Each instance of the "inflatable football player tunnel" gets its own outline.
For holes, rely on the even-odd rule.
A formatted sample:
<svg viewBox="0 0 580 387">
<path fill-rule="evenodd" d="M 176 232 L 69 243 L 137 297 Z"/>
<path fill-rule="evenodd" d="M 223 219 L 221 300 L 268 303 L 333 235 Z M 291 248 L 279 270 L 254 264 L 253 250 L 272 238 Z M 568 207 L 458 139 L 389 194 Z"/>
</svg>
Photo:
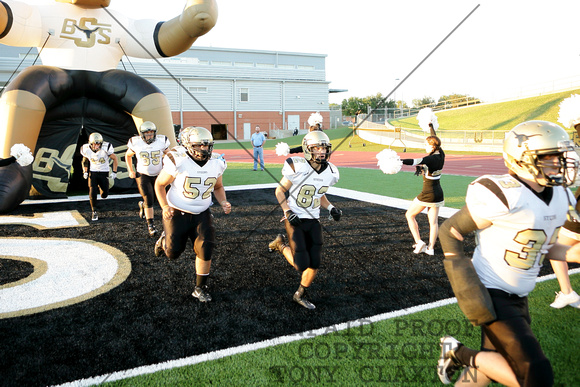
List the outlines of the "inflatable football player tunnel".
<svg viewBox="0 0 580 387">
<path fill-rule="evenodd" d="M 175 146 L 175 136 L 170 107 L 166 97 L 156 86 L 138 75 L 116 68 L 123 55 L 141 58 L 157 58 L 177 55 L 189 49 L 196 39 L 210 30 L 217 21 L 217 6 L 214 0 L 187 0 L 182 14 L 168 21 L 137 20 L 108 9 L 110 0 L 48 0 L 42 5 L 30 5 L 20 1 L 0 0 L 0 43 L 11 46 L 37 47 L 42 65 L 33 65 L 23 70 L 5 88 L 0 99 L 0 214 L 15 209 L 27 196 L 55 198 L 65 197 L 73 170 L 80 170 L 79 146 L 88 141 L 90 133 L 99 132 L 107 142 L 112 144 L 120 161 L 117 180 L 111 181 L 113 191 L 123 191 L 133 186 L 134 181 L 128 177 L 124 156 L 129 138 L 138 134 L 137 128 L 144 121 L 154 121 L 160 134 L 166 135 Z M 32 150 L 34 161 L 29 167 L 20 166 L 10 154 L 11 146 L 22 143 Z"/>
</svg>

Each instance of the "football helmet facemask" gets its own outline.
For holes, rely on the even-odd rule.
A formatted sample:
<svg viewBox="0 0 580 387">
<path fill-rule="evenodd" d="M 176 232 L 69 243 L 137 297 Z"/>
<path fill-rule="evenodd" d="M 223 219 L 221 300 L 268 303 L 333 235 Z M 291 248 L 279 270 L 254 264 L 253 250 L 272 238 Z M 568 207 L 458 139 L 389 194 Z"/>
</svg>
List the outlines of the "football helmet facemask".
<svg viewBox="0 0 580 387">
<path fill-rule="evenodd" d="M 88 141 L 90 149 L 94 152 L 98 152 L 101 148 L 103 142 L 103 138 L 101 134 L 94 132 L 89 137 L 89 141 Z"/>
<path fill-rule="evenodd" d="M 541 186 L 566 186 L 569 181 L 574 181 L 578 166 L 578 162 L 571 157 L 567 157 L 567 152 L 574 152 L 574 146 L 565 130 L 556 124 L 545 121 L 528 121 L 518 125 L 505 135 L 503 150 L 503 156 L 506 166 L 514 173 L 520 177 L 529 180 L 534 181 Z M 558 155 L 558 161 L 556 165 L 551 161 L 542 160 L 544 155 Z M 545 172 L 549 169 L 557 169 L 556 173 Z"/>
<path fill-rule="evenodd" d="M 213 149 L 214 142 L 210 131 L 202 127 L 189 127 L 184 129 L 181 136 L 182 140 L 182 145 L 185 147 L 192 158 L 197 161 L 205 161 L 210 159 Z M 201 146 L 207 146 L 207 149 L 202 149 Z"/>
<path fill-rule="evenodd" d="M 325 164 L 329 161 L 331 153 L 332 145 L 327 135 L 320 131 L 312 131 L 307 134 L 303 139 L 302 143 L 302 147 L 305 159 L 319 164 Z M 321 147 L 324 149 L 321 151 L 314 148 Z"/>
<path fill-rule="evenodd" d="M 149 121 L 145 121 L 140 125 L 139 130 L 140 135 L 144 142 L 150 145 L 151 144 L 156 140 L 157 129 L 155 124 L 153 122 Z"/>
</svg>

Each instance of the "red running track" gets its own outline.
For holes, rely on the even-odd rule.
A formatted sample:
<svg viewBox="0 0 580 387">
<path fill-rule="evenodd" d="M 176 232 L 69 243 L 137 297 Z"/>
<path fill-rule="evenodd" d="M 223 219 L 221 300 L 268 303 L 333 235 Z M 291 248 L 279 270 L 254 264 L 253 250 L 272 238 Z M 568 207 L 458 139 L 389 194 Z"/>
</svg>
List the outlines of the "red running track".
<svg viewBox="0 0 580 387">
<path fill-rule="evenodd" d="M 501 155 L 448 155 L 447 153 L 443 173 L 450 175 L 480 176 L 485 174 L 498 175 L 508 173 Z M 337 151 L 332 154 L 331 162 L 340 167 L 349 167 L 373 169 L 378 169 L 376 155 L 376 153 L 370 152 L 342 151 Z M 249 149 L 250 154 L 243 150 L 239 149 L 225 149 L 223 150 L 214 150 L 214 153 L 225 154 L 225 160 L 232 162 L 242 162 L 253 163 L 253 150 Z M 277 163 L 282 164 L 287 157 L 281 156 L 277 156 L 274 150 L 264 150 L 264 158 L 266 163 Z M 397 154 L 402 158 L 418 158 L 423 157 L 427 154 L 415 153 L 401 153 Z M 414 171 L 415 167 L 403 166 L 403 171 Z"/>
</svg>

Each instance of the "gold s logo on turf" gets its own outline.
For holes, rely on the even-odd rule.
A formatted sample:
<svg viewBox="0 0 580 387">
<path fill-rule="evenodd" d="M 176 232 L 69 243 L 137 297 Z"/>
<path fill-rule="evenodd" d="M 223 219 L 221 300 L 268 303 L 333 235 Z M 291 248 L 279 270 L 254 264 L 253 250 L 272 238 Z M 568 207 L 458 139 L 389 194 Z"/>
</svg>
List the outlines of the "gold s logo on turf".
<svg viewBox="0 0 580 387">
<path fill-rule="evenodd" d="M 28 277 L 0 286 L 0 319 L 34 314 L 78 303 L 107 292 L 124 282 L 131 271 L 131 263 L 127 256 L 119 250 L 104 244 L 88 240 L 37 238 L 0 238 L 0 262 L 4 259 L 23 261 L 32 265 L 34 270 Z"/>
</svg>

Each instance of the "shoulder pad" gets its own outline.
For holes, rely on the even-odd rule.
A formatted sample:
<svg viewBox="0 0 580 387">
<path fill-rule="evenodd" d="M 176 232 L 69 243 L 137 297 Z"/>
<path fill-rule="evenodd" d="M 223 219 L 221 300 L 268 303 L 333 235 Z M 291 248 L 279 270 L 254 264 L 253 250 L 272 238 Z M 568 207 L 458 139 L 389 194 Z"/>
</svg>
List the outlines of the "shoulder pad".
<svg viewBox="0 0 580 387">
<path fill-rule="evenodd" d="M 290 157 L 286 159 L 286 162 L 291 169 L 295 172 L 299 171 L 307 162 L 304 158 L 295 156 L 294 157 Z"/>
<path fill-rule="evenodd" d="M 175 146 L 177 147 L 172 148 L 166 155 L 176 167 L 177 167 L 183 163 L 188 157 L 187 151 L 183 147 L 179 146 Z"/>
</svg>

